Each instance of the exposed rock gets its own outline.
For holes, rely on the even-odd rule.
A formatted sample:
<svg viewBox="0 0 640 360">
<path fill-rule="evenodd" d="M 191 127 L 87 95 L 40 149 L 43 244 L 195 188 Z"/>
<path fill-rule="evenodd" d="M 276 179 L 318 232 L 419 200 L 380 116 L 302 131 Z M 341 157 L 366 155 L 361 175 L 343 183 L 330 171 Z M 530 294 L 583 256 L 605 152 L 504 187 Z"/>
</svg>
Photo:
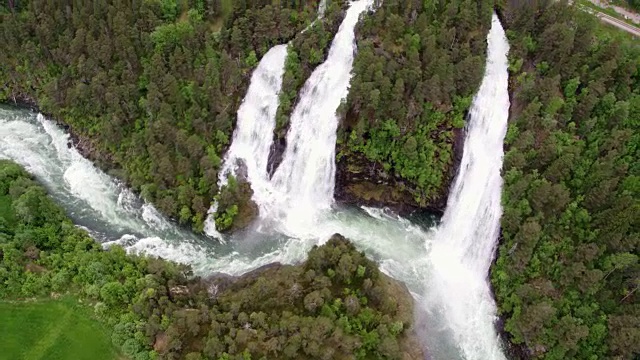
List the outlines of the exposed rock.
<svg viewBox="0 0 640 360">
<path fill-rule="evenodd" d="M 178 285 L 180 286 L 175 286 L 170 288 L 169 290 L 171 295 L 173 296 L 186 294 L 189 293 L 189 290 L 187 286 Z"/>
<path fill-rule="evenodd" d="M 430 202 L 420 204 L 416 200 L 419 190 L 412 184 L 403 179 L 397 177 L 384 171 L 382 165 L 368 160 L 361 154 L 350 154 L 349 158 L 343 157 L 338 160 L 336 166 L 336 178 L 335 197 L 337 201 L 348 204 L 381 207 L 386 207 L 401 215 L 405 216 L 419 209 L 425 209 L 431 212 L 439 214 L 443 213 L 446 206 L 449 181 L 442 189 Z"/>
<path fill-rule="evenodd" d="M 268 159 L 267 170 L 270 178 L 274 174 L 276 170 L 281 163 L 283 159 L 284 153 L 286 149 L 286 141 L 285 137 L 280 137 L 274 136 L 274 140 L 270 148 L 270 151 Z"/>
</svg>

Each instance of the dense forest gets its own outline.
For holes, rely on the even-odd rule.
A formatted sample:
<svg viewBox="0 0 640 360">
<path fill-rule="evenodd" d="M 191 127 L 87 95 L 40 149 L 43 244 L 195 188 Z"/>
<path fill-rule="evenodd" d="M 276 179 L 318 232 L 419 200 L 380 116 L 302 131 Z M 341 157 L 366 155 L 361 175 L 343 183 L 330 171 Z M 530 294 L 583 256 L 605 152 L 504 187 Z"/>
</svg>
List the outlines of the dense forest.
<svg viewBox="0 0 640 360">
<path fill-rule="evenodd" d="M 355 203 L 442 210 L 461 150 L 466 114 L 483 75 L 486 41 L 492 11 L 496 6 L 510 41 L 510 123 L 505 143 L 502 233 L 491 280 L 507 337 L 533 359 L 636 359 L 640 353 L 640 264 L 640 45 L 563 1 L 385 0 L 357 26 L 357 54 L 349 95 L 339 110 L 336 198 Z M 324 58 L 344 12 L 345 0 L 329 1 L 325 17 L 316 22 L 318 1 L 216 0 L 75 1 L 64 6 L 46 0 L 11 0 L 0 3 L 0 101 L 33 104 L 71 128 L 83 153 L 121 179 L 167 215 L 199 232 L 212 198 L 219 202 L 218 229 L 241 228 L 258 210 L 250 203 L 251 187 L 240 179 L 230 179 L 227 188 L 217 189 L 218 171 L 235 124 L 236 112 L 246 90 L 252 70 L 270 46 L 290 42 L 278 112 L 273 161 L 282 153 L 290 114 L 305 80 Z M 337 235 L 325 246 L 313 250 L 308 261 L 298 267 L 277 266 L 237 279 L 197 279 L 185 267 L 159 260 L 127 255 L 117 246 L 106 252 L 72 224 L 29 176 L 11 163 L 0 164 L 0 271 L 0 297 L 46 296 L 51 292 L 67 291 L 94 304 L 96 315 L 114 328 L 113 342 L 133 358 L 313 358 L 327 348 L 331 359 L 355 352 L 360 358 L 397 357 L 406 347 L 410 316 L 403 301 L 385 300 L 386 294 L 402 293 L 347 241 Z"/>
<path fill-rule="evenodd" d="M 97 317 L 112 328 L 112 342 L 130 359 L 214 359 L 219 360 L 278 359 L 347 359 L 354 355 L 358 359 L 419 359 L 421 351 L 412 337 L 413 300 L 406 287 L 383 275 L 378 268 L 341 235 L 334 235 L 325 245 L 311 249 L 306 262 L 296 266 L 273 265 L 254 271 L 236 279 L 221 276 L 205 279 L 194 277 L 189 267 L 158 259 L 128 255 L 117 245 L 105 250 L 82 230 L 74 226 L 61 209 L 47 195 L 46 191 L 19 166 L 0 159 L 0 285 L 0 300 L 46 297 L 52 294 L 69 294 L 89 302 Z"/>
<path fill-rule="evenodd" d="M 600 25 L 591 15 L 556 1 L 522 2 L 510 1 L 503 11 L 510 43 L 511 118 L 505 146 L 502 241 L 492 276 L 497 301 L 506 320 L 505 328 L 514 343 L 524 344 L 534 358 L 557 359 L 635 359 L 640 353 L 640 305 L 637 291 L 640 284 L 640 266 L 638 262 L 640 238 L 640 44 Z"/>
<path fill-rule="evenodd" d="M 484 0 L 421 1 L 386 0 L 376 12 L 363 19 L 358 27 L 357 44 L 358 48 L 349 95 L 342 110 L 345 118 L 340 127 L 337 147 L 339 196 L 360 203 L 413 205 L 443 210 L 449 185 L 455 173 L 455 143 L 460 144 L 464 118 L 482 78 L 486 51 L 486 38 L 490 25 L 493 2 Z"/>
<path fill-rule="evenodd" d="M 211 201 L 217 193 L 217 174 L 235 124 L 236 111 L 246 91 L 251 71 L 261 57 L 271 46 L 289 41 L 316 18 L 318 1 L 284 1 L 272 6 L 271 1 L 170 0 L 94 2 L 80 1 L 61 6 L 53 1 L 21 1 L 0 2 L 0 101 L 30 102 L 70 127 L 73 133 L 81 138 L 79 145 L 84 154 L 126 181 L 165 214 L 200 231 Z M 335 14 L 333 1 L 329 1 L 330 14 Z M 228 209 L 221 209 L 225 214 L 235 214 Z M 236 194 L 234 201 L 247 197 Z"/>
</svg>

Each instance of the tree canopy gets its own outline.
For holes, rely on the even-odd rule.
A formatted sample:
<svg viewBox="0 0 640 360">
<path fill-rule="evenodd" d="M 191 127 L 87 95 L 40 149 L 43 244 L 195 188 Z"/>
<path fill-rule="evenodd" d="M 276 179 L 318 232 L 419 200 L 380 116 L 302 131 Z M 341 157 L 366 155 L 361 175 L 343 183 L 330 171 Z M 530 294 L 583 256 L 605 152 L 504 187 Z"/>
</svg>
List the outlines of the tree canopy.
<svg viewBox="0 0 640 360">
<path fill-rule="evenodd" d="M 493 2 L 461 0 L 449 1 L 415 1 L 389 0 L 383 1 L 375 12 L 362 19 L 357 29 L 357 51 L 349 94 L 341 114 L 344 118 L 340 126 L 338 144 L 338 166 L 340 185 L 361 201 L 372 195 L 383 202 L 398 202 L 443 209 L 450 180 L 454 177 L 455 154 L 454 143 L 461 143 L 460 130 L 464 125 L 464 118 L 482 78 L 486 51 L 486 36 L 490 27 Z M 388 185 L 402 194 L 380 197 L 353 189 Z"/>
<path fill-rule="evenodd" d="M 555 359 L 632 359 L 640 354 L 640 311 L 637 294 L 640 278 L 638 255 L 640 220 L 639 154 L 640 146 L 640 49 L 637 42 L 627 40 L 616 30 L 608 30 L 590 15 L 563 3 L 550 1 L 530 3 L 510 2 L 504 11 L 510 44 L 510 84 L 512 101 L 509 127 L 505 143 L 502 239 L 496 264 L 492 270 L 492 280 L 500 310 L 506 318 L 505 328 L 513 342 L 524 344 L 534 358 Z"/>
<path fill-rule="evenodd" d="M 200 232 L 211 201 L 218 192 L 216 184 L 222 156 L 229 144 L 239 105 L 246 92 L 252 69 L 271 46 L 289 41 L 316 18 L 318 1 L 235 1 L 223 0 L 77 1 L 63 6 L 55 2 L 35 0 L 21 0 L 11 9 L 3 4 L 0 13 L 0 101 L 19 101 L 35 103 L 44 112 L 70 127 L 72 132 L 83 139 L 81 151 L 122 179 L 165 214 Z"/>
<path fill-rule="evenodd" d="M 344 237 L 335 234 L 325 245 L 311 249 L 307 261 L 297 266 L 273 264 L 235 279 L 223 276 L 200 278 L 193 275 L 189 267 L 154 258 L 126 254 L 122 248 L 113 246 L 105 250 L 82 230 L 74 226 L 61 209 L 47 195 L 46 191 L 16 164 L 0 159 L 0 241 L 0 300 L 48 296 L 52 293 L 67 294 L 80 298 L 93 307 L 94 315 L 111 327 L 113 343 L 132 359 L 212 359 L 216 360 L 283 359 L 402 359 L 404 354 L 420 355 L 420 350 L 405 345 L 412 333 L 413 301 L 406 287 L 388 278 Z"/>
</svg>

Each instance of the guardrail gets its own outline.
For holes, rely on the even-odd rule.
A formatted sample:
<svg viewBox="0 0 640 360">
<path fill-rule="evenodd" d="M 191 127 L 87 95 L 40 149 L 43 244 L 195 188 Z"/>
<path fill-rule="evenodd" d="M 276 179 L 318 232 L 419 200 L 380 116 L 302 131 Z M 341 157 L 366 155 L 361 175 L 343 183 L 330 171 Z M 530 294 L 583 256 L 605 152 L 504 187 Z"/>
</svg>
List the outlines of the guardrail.
<svg viewBox="0 0 640 360">
<path fill-rule="evenodd" d="M 577 4 L 580 9 L 594 15 L 603 21 L 633 35 L 633 36 L 640 37 L 640 28 L 634 26 L 629 24 L 628 23 L 609 15 L 602 12 L 589 7 L 583 5 Z"/>
</svg>

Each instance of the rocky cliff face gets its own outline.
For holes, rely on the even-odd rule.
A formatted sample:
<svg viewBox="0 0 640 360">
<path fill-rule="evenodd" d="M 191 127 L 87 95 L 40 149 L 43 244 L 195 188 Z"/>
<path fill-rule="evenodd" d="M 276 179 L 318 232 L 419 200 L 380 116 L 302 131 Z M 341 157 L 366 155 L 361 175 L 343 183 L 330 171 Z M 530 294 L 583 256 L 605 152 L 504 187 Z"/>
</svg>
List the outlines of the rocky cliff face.
<svg viewBox="0 0 640 360">
<path fill-rule="evenodd" d="M 335 197 L 337 201 L 348 204 L 381 207 L 387 207 L 402 215 L 406 215 L 418 209 L 424 209 L 437 214 L 443 214 L 446 207 L 450 185 L 453 181 L 457 172 L 462 157 L 464 141 L 464 129 L 455 129 L 454 134 L 453 147 L 454 151 L 453 162 L 449 168 L 442 186 L 436 193 L 429 196 L 430 200 L 426 202 L 420 202 L 415 199 L 419 191 L 415 185 L 408 181 L 385 171 L 382 165 L 369 160 L 362 154 L 352 153 L 348 156 L 342 157 L 337 160 Z M 336 153 L 340 153 L 342 145 L 337 145 Z"/>
</svg>

